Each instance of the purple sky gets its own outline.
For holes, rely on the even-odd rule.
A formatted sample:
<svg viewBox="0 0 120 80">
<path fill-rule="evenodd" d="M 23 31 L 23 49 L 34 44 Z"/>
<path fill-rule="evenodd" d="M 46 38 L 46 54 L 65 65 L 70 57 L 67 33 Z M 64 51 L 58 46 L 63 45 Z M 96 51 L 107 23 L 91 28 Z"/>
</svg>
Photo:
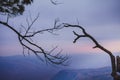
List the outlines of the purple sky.
<svg viewBox="0 0 120 80">
<path fill-rule="evenodd" d="M 26 7 L 26 12 L 25 10 L 24 15 L 16 17 L 17 18 L 11 18 L 9 21 L 10 24 L 14 26 L 18 31 L 19 29 L 20 24 L 26 25 L 25 21 L 29 16 L 31 12 L 32 18 L 35 18 L 38 13 L 40 13 L 40 16 L 36 23 L 33 26 L 33 30 L 49 28 L 52 27 L 56 18 L 59 18 L 61 22 L 66 22 L 72 24 L 77 24 L 77 19 L 79 22 L 79 24 L 85 28 L 87 32 L 88 32 L 96 38 L 100 43 L 101 44 L 108 49 L 113 52 L 116 53 L 120 52 L 120 35 L 119 37 L 120 31 L 120 4 L 119 6 L 120 1 L 118 0 L 72 0 L 58 0 L 58 2 L 63 3 L 56 6 L 52 4 L 51 4 L 49 0 L 34 0 L 34 3 L 31 5 Z M 83 38 L 79 40 L 76 44 L 73 44 L 72 42 L 75 37 L 72 32 L 74 30 L 72 29 L 64 29 L 57 32 L 56 33 L 60 35 L 56 36 L 49 34 L 51 33 L 46 33 L 39 35 L 41 36 L 36 36 L 35 40 L 36 40 L 37 43 L 48 49 L 55 47 L 56 45 L 60 48 L 57 50 L 63 49 L 63 53 L 72 54 L 95 53 L 99 53 L 101 54 L 100 59 L 105 62 L 107 55 L 106 57 L 102 57 L 106 54 L 99 50 L 93 50 L 92 48 L 94 45 L 89 39 Z M 0 25 L 0 56 L 16 55 L 21 54 L 22 50 L 22 48 L 17 39 L 17 36 L 10 30 L 6 28 L 2 25 Z M 6 18 L 0 15 L 0 20 L 1 20 L 5 21 Z M 76 31 L 77 31 L 77 29 L 73 29 Z"/>
</svg>

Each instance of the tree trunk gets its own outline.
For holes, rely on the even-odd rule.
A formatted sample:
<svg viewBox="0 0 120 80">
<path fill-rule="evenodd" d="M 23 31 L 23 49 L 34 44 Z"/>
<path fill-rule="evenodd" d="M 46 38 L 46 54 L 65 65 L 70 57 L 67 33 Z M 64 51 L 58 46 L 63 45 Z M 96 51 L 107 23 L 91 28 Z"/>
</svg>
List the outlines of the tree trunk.
<svg viewBox="0 0 120 80">
<path fill-rule="evenodd" d="M 79 38 L 81 38 L 81 37 L 87 37 L 87 38 L 90 38 L 94 43 L 96 45 L 93 48 L 98 48 L 105 52 L 110 56 L 110 59 L 111 59 L 111 67 L 112 67 L 112 72 L 111 75 L 113 77 L 114 80 L 120 80 L 120 75 L 118 73 L 120 73 L 120 68 L 119 67 L 120 67 L 120 64 L 119 64 L 120 63 L 120 58 L 117 59 L 116 61 L 116 57 L 115 57 L 112 52 L 109 51 L 108 49 L 105 48 L 97 42 L 97 40 L 85 31 L 85 29 L 82 26 L 79 26 L 79 25 L 71 25 L 71 24 L 64 23 L 64 27 L 76 27 L 82 30 L 83 33 L 82 35 L 77 34 L 75 31 L 73 31 L 74 35 L 78 36 L 74 39 L 73 43 L 76 43 L 77 40 L 78 40 Z M 117 73 L 117 72 L 119 72 Z M 118 60 L 119 59 L 119 60 Z"/>
<path fill-rule="evenodd" d="M 117 55 L 116 60 L 115 57 L 116 56 L 110 55 L 112 68 L 112 73 L 111 74 L 113 78 L 113 80 L 120 80 L 120 75 L 117 74 L 119 68 L 118 64 L 119 65 L 118 61 L 119 63 L 118 59 L 120 59 Z"/>
</svg>

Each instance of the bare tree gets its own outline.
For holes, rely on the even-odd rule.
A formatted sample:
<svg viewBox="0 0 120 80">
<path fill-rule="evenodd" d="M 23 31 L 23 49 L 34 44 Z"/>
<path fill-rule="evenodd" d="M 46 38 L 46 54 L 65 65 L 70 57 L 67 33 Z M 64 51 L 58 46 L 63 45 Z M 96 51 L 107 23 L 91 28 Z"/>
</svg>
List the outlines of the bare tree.
<svg viewBox="0 0 120 80">
<path fill-rule="evenodd" d="M 0 20 L 0 24 L 8 28 L 14 32 L 18 37 L 18 39 L 23 48 L 23 53 L 24 55 L 24 50 L 28 50 L 28 53 L 31 52 L 35 54 L 40 60 L 44 62 L 49 63 L 60 65 L 65 65 L 67 64 L 68 56 L 63 55 L 59 54 L 61 53 L 61 51 L 57 52 L 59 53 L 53 54 L 53 51 L 58 47 L 56 47 L 49 51 L 46 50 L 42 47 L 34 42 L 32 39 L 34 36 L 43 32 L 48 32 L 52 34 L 54 34 L 54 31 L 56 31 L 60 29 L 61 29 L 60 24 L 58 24 L 57 23 L 58 21 L 59 20 L 55 20 L 55 22 L 53 26 L 53 28 L 43 29 L 45 30 L 32 31 L 31 33 L 30 29 L 31 31 L 31 28 L 37 19 L 38 19 L 39 15 L 39 13 L 34 20 L 30 19 L 31 20 L 31 24 L 27 19 L 26 22 L 28 26 L 21 25 L 20 27 L 24 28 L 24 31 L 20 31 L 16 30 L 13 26 L 8 23 L 9 22 L 9 18 L 13 17 L 11 16 L 16 17 L 18 15 L 22 15 L 25 9 L 25 5 L 28 5 L 32 3 L 34 1 L 32 0 L 0 0 L 0 14 L 4 16 L 4 15 L 7 16 L 7 20 L 5 21 Z M 44 57 L 44 59 L 40 57 L 41 53 Z M 53 1 L 51 0 L 52 2 L 53 4 Z M 54 3 L 58 4 L 55 2 L 54 2 Z M 56 27 L 56 23 L 57 25 Z"/>
<path fill-rule="evenodd" d="M 87 33 L 85 29 L 81 26 L 77 25 L 72 25 L 67 23 L 63 23 L 62 27 L 63 25 L 63 27 L 72 28 L 80 28 L 78 29 L 82 30 L 83 34 L 81 35 L 77 33 L 74 31 L 73 32 L 76 37 L 73 42 L 74 43 L 76 43 L 78 39 L 83 38 L 81 37 L 85 37 L 91 39 L 95 45 L 93 48 L 93 49 L 98 48 L 100 49 L 109 55 L 111 60 L 112 72 L 111 74 L 114 80 L 120 80 L 120 75 L 118 74 L 120 71 L 120 57 L 119 56 L 115 57 L 112 52 L 111 52 L 107 49 L 98 43 L 98 42 L 94 37 Z M 117 61 L 116 59 L 117 57 Z"/>
</svg>

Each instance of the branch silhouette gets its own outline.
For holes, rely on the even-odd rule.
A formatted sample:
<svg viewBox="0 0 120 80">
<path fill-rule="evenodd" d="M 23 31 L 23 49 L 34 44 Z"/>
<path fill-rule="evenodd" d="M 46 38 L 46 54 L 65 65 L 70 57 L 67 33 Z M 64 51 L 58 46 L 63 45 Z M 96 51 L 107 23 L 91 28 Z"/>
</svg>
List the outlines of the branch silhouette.
<svg viewBox="0 0 120 80">
<path fill-rule="evenodd" d="M 65 66 L 69 64 L 67 64 L 68 62 L 68 57 L 69 56 L 60 54 L 61 52 L 62 51 L 57 52 L 59 53 L 53 54 L 53 51 L 55 51 L 57 47 L 56 47 L 49 51 L 47 51 L 37 44 L 33 42 L 32 38 L 36 35 L 43 32 L 48 32 L 52 34 L 54 34 L 54 31 L 56 31 L 63 28 L 60 28 L 60 25 L 56 26 L 57 24 L 57 20 L 55 20 L 54 27 L 52 28 L 45 29 L 32 32 L 30 32 L 30 30 L 32 26 L 38 18 L 40 16 L 38 15 L 30 24 L 26 19 L 28 26 L 27 30 L 26 27 L 25 27 L 22 25 L 21 25 L 25 30 L 24 34 L 20 33 L 23 31 L 20 31 L 20 32 L 16 30 L 13 26 L 10 25 L 6 22 L 0 21 L 0 25 L 1 24 L 5 26 L 15 32 L 16 35 L 17 33 L 18 39 L 23 48 L 23 53 L 24 55 L 24 50 L 27 49 L 28 51 L 28 55 L 30 51 L 36 55 L 41 61 L 51 64 L 52 62 L 52 64 L 63 65 Z M 41 54 L 43 54 L 44 58 L 43 60 L 40 55 Z M 27 43 L 29 44 L 26 44 Z"/>
<path fill-rule="evenodd" d="M 32 39 L 34 36 L 40 34 L 44 32 L 48 32 L 54 35 L 55 34 L 54 31 L 56 31 L 61 29 L 63 29 L 59 27 L 62 25 L 56 23 L 59 21 L 56 19 L 54 24 L 53 26 L 55 27 L 46 29 L 35 31 L 31 30 L 34 23 L 38 20 L 39 14 L 34 19 L 34 21 L 32 18 L 30 13 L 30 20 L 26 19 L 27 26 L 25 26 L 21 24 L 20 28 L 21 28 L 19 32 L 18 30 L 14 28 L 15 27 L 11 25 L 7 22 L 9 22 L 9 18 L 13 17 L 17 17 L 19 15 L 23 15 L 24 10 L 25 12 L 25 7 L 28 5 L 32 4 L 34 0 L 0 0 L 0 15 L 7 16 L 7 18 L 6 22 L 1 20 L 0 19 L 0 24 L 3 25 L 13 31 L 18 37 L 18 39 L 23 48 L 23 52 L 24 56 L 25 50 L 28 50 L 28 55 L 31 52 L 35 54 L 40 60 L 51 64 L 51 63 L 59 65 L 66 65 L 67 63 L 68 58 L 67 54 L 66 56 L 60 54 L 61 52 L 60 50 L 58 53 L 54 54 L 53 53 L 56 49 L 57 47 L 54 48 L 49 51 L 46 50 L 41 46 L 35 43 Z M 52 4 L 56 5 L 59 4 L 57 1 L 50 0 Z M 44 58 L 45 59 L 42 59 L 41 54 L 43 54 Z M 23 30 L 24 28 L 24 32 Z"/>
<path fill-rule="evenodd" d="M 56 5 L 61 4 L 63 3 L 59 3 L 59 2 L 54 0 L 50 0 L 52 4 Z"/>
<path fill-rule="evenodd" d="M 115 57 L 112 52 L 111 52 L 107 49 L 98 43 L 98 42 L 94 37 L 87 33 L 85 29 L 81 26 L 77 25 L 72 25 L 67 23 L 63 23 L 63 26 L 67 28 L 71 27 L 72 28 L 79 28 L 81 31 L 82 29 L 83 35 L 81 35 L 77 33 L 74 31 L 73 32 L 73 33 L 76 37 L 73 42 L 74 43 L 76 43 L 78 39 L 82 38 L 83 37 L 90 38 L 88 39 L 92 40 L 95 45 L 93 48 L 96 49 L 94 48 L 99 48 L 100 49 L 109 55 L 111 60 L 112 71 L 111 75 L 113 76 L 114 80 L 120 80 L 120 76 L 117 74 L 117 70 L 116 66 Z"/>
</svg>

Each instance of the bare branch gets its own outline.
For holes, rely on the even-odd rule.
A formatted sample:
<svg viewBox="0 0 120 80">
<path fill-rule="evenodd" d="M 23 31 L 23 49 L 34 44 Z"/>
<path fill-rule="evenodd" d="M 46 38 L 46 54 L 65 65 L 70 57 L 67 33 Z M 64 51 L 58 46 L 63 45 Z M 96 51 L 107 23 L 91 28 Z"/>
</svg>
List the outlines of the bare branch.
<svg viewBox="0 0 120 80">
<path fill-rule="evenodd" d="M 74 39 L 73 43 L 77 43 L 75 42 L 81 37 L 87 37 L 84 35 L 80 35 L 78 34 L 74 31 L 73 30 L 74 35 L 78 36 Z"/>
<path fill-rule="evenodd" d="M 61 4 L 63 4 L 58 2 L 59 1 L 50 0 L 52 4 L 56 5 Z"/>
<path fill-rule="evenodd" d="M 25 49 L 28 50 L 28 54 L 31 52 L 35 54 L 40 60 L 44 62 L 45 60 L 46 62 L 47 63 L 61 65 L 66 65 L 68 58 L 69 57 L 60 55 L 61 50 L 58 55 L 58 53 L 56 54 L 52 54 L 52 52 L 58 47 L 56 47 L 49 51 L 47 51 L 43 48 L 37 44 L 36 45 L 33 41 L 29 40 L 35 35 L 42 32 L 47 32 L 45 31 L 52 33 L 53 33 L 53 31 L 61 29 L 62 28 L 60 28 L 55 24 L 57 24 L 57 20 L 55 23 L 53 28 L 48 29 L 40 30 L 36 32 L 33 32 L 30 36 L 29 34 L 29 30 L 30 30 L 32 26 L 38 18 L 38 16 L 31 22 L 33 23 L 29 24 L 27 30 L 23 25 L 21 26 L 25 29 L 25 33 L 23 36 L 20 31 L 19 33 L 14 27 L 13 27 L 8 24 L 8 23 L 0 21 L 0 25 L 1 24 L 7 27 L 13 31 L 16 33 L 14 34 L 17 34 L 19 41 L 23 48 L 23 55 L 25 53 Z M 44 60 L 40 55 L 41 53 L 44 57 Z M 35 48 L 32 48 L 33 47 Z"/>
<path fill-rule="evenodd" d="M 91 39 L 95 45 L 93 48 L 98 48 L 107 53 L 110 57 L 111 61 L 112 71 L 111 75 L 113 76 L 114 80 L 119 80 L 120 78 L 120 77 L 117 73 L 116 66 L 115 57 L 112 52 L 111 52 L 107 49 L 105 48 L 97 42 L 97 41 L 94 37 L 87 33 L 83 27 L 78 25 L 72 25 L 67 23 L 63 23 L 63 26 L 69 28 L 69 27 L 74 28 L 79 28 L 81 31 L 82 29 L 83 35 L 79 35 L 79 34 L 73 31 L 74 35 L 75 35 L 78 37 L 74 39 L 73 43 L 74 43 L 81 37 L 85 37 Z"/>
<path fill-rule="evenodd" d="M 28 19 L 26 19 L 26 21 L 28 25 L 28 27 L 25 34 L 26 36 L 29 32 L 29 31 L 34 23 L 35 23 L 35 20 L 36 22 L 39 17 L 39 13 L 36 18 L 33 20 L 31 24 L 30 25 Z"/>
<path fill-rule="evenodd" d="M 7 19 L 6 23 L 8 23 L 10 16 L 8 12 Z"/>
<path fill-rule="evenodd" d="M 28 30 L 29 32 L 28 28 L 25 36 L 24 34 L 24 37 L 33 37 L 38 34 L 40 33 L 47 32 L 52 33 L 50 34 L 56 35 L 56 34 L 52 32 L 62 29 L 64 27 L 60 27 L 62 26 L 62 24 L 58 24 L 59 20 L 57 18 L 54 23 L 54 27 L 52 28 L 45 29 L 36 31 L 30 34 L 28 34 Z M 36 19 L 31 23 L 33 24 L 36 20 Z"/>
<path fill-rule="evenodd" d="M 85 37 L 89 38 L 94 42 L 97 47 L 93 47 L 95 48 L 99 48 L 104 51 L 110 55 L 112 55 L 112 53 L 108 50 L 102 46 L 97 42 L 95 38 L 94 38 L 89 34 L 86 32 L 84 28 L 78 25 L 72 25 L 65 23 L 64 22 L 64 27 L 71 27 L 76 28 L 74 27 L 81 29 L 84 35 L 80 35 L 73 31 L 74 35 L 76 35 L 78 39 L 76 40 L 74 41 L 76 41 L 81 37 Z"/>
</svg>

